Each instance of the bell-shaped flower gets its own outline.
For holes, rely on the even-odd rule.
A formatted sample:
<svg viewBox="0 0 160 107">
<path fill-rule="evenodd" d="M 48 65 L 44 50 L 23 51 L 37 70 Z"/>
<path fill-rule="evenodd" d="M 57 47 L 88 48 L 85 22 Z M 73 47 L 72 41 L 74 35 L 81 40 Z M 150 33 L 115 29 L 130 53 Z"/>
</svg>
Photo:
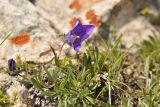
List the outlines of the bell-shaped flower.
<svg viewBox="0 0 160 107">
<path fill-rule="evenodd" d="M 14 59 L 9 59 L 8 61 L 8 65 L 9 71 L 13 71 L 16 70 L 16 63 Z"/>
<path fill-rule="evenodd" d="M 72 30 L 66 35 L 65 40 L 67 43 L 69 45 L 74 48 L 75 51 L 77 51 L 81 48 L 82 42 L 90 36 L 93 31 L 95 27 L 96 26 L 90 25 L 82 25 L 80 21 L 81 20 L 77 20 L 77 21 Z"/>
</svg>

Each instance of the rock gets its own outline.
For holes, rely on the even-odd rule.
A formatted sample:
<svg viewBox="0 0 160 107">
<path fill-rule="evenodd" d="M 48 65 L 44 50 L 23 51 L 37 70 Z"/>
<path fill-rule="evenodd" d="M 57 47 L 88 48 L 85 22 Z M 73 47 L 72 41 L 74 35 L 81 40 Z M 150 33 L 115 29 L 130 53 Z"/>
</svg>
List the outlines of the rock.
<svg viewBox="0 0 160 107">
<path fill-rule="evenodd" d="M 81 21 L 86 24 L 90 22 L 86 19 L 86 12 L 91 9 L 95 10 L 95 13 L 100 17 L 105 15 L 107 14 L 108 16 L 110 12 L 115 5 L 121 1 L 122 0 L 99 0 L 99 2 L 97 2 L 91 3 L 92 0 L 87 0 L 89 1 L 83 0 L 79 0 L 80 4 L 81 3 L 82 7 L 80 11 L 76 11 L 75 9 L 70 9 L 69 6 L 74 0 L 58 0 L 53 2 L 52 0 L 37 0 L 35 4 L 35 5 L 41 12 L 43 17 L 44 17 L 48 20 L 49 20 L 55 25 L 53 25 L 55 29 L 56 26 L 57 31 L 62 33 L 67 33 L 70 28 L 71 28 L 69 23 L 73 17 L 77 17 L 83 20 Z M 85 1 L 85 5 L 84 3 Z"/>
<path fill-rule="evenodd" d="M 154 27 L 143 17 L 139 17 L 141 16 L 137 17 L 131 21 L 126 24 L 118 30 L 118 34 L 120 35 L 121 33 L 123 36 L 122 41 L 123 45 L 124 43 L 127 48 L 128 48 L 135 44 L 140 44 L 143 40 L 147 40 L 150 35 L 153 35 L 153 32 L 157 33 L 158 35 L 158 33 Z"/>
<path fill-rule="evenodd" d="M 13 58 L 17 55 L 20 55 L 23 60 L 42 61 L 47 60 L 49 59 L 51 55 L 50 55 L 46 57 L 41 57 L 40 59 L 39 54 L 42 52 L 48 49 L 49 49 L 49 44 L 54 44 L 54 48 L 55 48 L 59 45 L 56 44 L 58 40 L 57 35 L 54 29 L 50 26 L 49 22 L 39 15 L 35 6 L 28 1 L 26 0 L 0 0 L 0 32 L 4 35 L 0 35 L 0 43 L 10 31 L 11 32 L 12 32 L 10 36 L 0 47 L 0 53 L 1 51 L 0 60 L 0 66 L 2 66 L 6 65 L 7 61 L 9 58 Z M 28 33 L 30 36 L 30 38 L 29 42 L 22 46 L 18 46 L 12 43 L 11 42 L 10 38 L 20 33 Z"/>
<path fill-rule="evenodd" d="M 113 27 L 114 31 L 116 31 L 116 35 L 118 35 L 118 36 L 122 34 L 123 35 L 122 40 L 122 44 L 126 44 L 125 45 L 126 48 L 130 48 L 132 45 L 137 44 L 139 45 L 142 41 L 148 39 L 148 37 L 153 35 L 153 31 L 154 32 L 158 35 L 159 33 L 155 26 L 151 24 L 149 20 L 148 21 L 146 17 L 140 16 L 138 9 L 139 11 L 140 6 L 144 5 L 143 2 L 145 1 L 141 1 L 139 5 L 138 6 L 136 5 L 138 1 L 124 0 L 123 0 L 117 4 L 111 12 L 111 16 L 109 18 L 106 22 L 107 24 L 108 22 L 110 26 Z M 137 48 L 138 47 L 132 48 L 131 52 L 136 52 Z"/>
<path fill-rule="evenodd" d="M 45 105 L 45 101 L 43 100 L 41 100 L 41 107 L 44 107 Z"/>
<path fill-rule="evenodd" d="M 0 67 L 6 65 L 7 60 L 13 57 L 14 59 L 16 55 L 20 55 L 22 58 L 22 60 L 28 60 L 42 62 L 50 59 L 52 55 L 50 52 L 42 57 L 41 58 L 39 54 L 49 49 L 49 44 L 52 44 L 56 51 L 59 51 L 59 47 L 62 43 L 65 37 L 61 35 L 67 33 L 71 27 L 70 27 L 69 23 L 74 16 L 79 17 L 83 20 L 84 23 L 89 23 L 85 15 L 88 10 L 94 9 L 97 16 L 102 17 L 103 27 L 98 31 L 104 39 L 108 39 L 109 30 L 109 26 L 113 25 L 118 33 L 118 34 L 126 32 L 124 35 L 130 35 L 128 36 L 124 36 L 124 43 L 128 43 L 126 47 L 130 47 L 134 42 L 138 43 L 147 38 L 146 36 L 151 34 L 150 30 L 156 31 L 154 27 L 144 18 L 139 16 L 138 16 L 137 12 L 145 0 L 141 1 L 139 5 L 137 0 L 97 0 L 100 2 L 90 2 L 93 0 L 90 0 L 84 3 L 84 0 L 80 0 L 82 8 L 79 12 L 74 9 L 70 9 L 69 6 L 73 0 L 57 0 L 53 2 L 53 0 L 12 0 L 0 0 L 0 31 L 3 35 L 0 36 L 0 41 L 2 41 L 9 32 L 12 32 L 10 36 L 0 47 L 0 53 L 1 51 L 0 60 Z M 12 43 L 11 42 L 10 38 L 20 33 L 27 33 L 31 36 L 29 42 L 24 45 L 18 46 Z M 139 36 L 139 34 L 143 34 L 144 36 Z M 137 26 L 135 27 L 132 29 L 133 26 Z M 158 4 L 160 2 L 157 0 Z M 66 53 L 64 51 L 62 54 Z"/>
<path fill-rule="evenodd" d="M 41 103 L 40 98 L 36 98 L 35 103 L 34 107 L 35 106 L 36 106 L 40 107 Z"/>
<path fill-rule="evenodd" d="M 33 94 L 35 89 L 32 87 L 28 90 L 29 92 L 29 93 Z"/>
<path fill-rule="evenodd" d="M 46 61 L 50 59 L 52 55 L 50 52 L 42 57 L 40 57 L 40 53 L 41 53 L 49 49 L 49 44 L 52 44 L 56 51 L 59 51 L 61 45 L 64 40 L 64 36 L 60 36 L 63 34 L 68 32 L 71 28 L 69 23 L 74 16 L 80 17 L 86 24 L 90 22 L 86 19 L 85 13 L 90 9 L 94 9 L 96 13 L 99 17 L 103 16 L 105 14 L 109 15 L 108 14 L 116 4 L 120 2 L 122 0 L 98 0 L 101 2 L 95 2 L 90 3 L 90 1 L 88 1 L 84 4 L 84 0 L 80 0 L 82 5 L 84 5 L 83 8 L 78 12 L 75 11 L 75 9 L 70 9 L 69 6 L 72 1 L 57 0 L 53 2 L 53 0 L 4 0 L 0 0 L 0 32 L 4 35 L 0 35 L 0 42 L 4 39 L 9 32 L 11 32 L 10 36 L 0 47 L 0 53 L 1 51 L 0 60 L 0 67 L 5 66 L 6 66 L 6 63 L 9 58 L 15 58 L 16 54 L 21 56 L 22 60 L 36 61 L 41 62 Z M 21 33 L 26 33 L 30 35 L 30 39 L 29 42 L 21 46 L 16 45 L 11 42 L 11 38 Z M 62 56 L 64 53 L 66 52 L 62 52 Z"/>
<path fill-rule="evenodd" d="M 80 17 L 85 20 L 83 21 L 88 23 L 85 17 L 85 15 L 86 11 L 92 8 L 92 9 L 99 10 L 95 13 L 101 16 L 108 11 L 108 12 L 121 0 L 112 0 L 114 1 L 102 0 L 101 2 L 97 3 L 92 3 L 91 8 L 88 5 L 83 8 L 80 12 L 75 12 L 75 10 L 69 8 L 69 3 L 70 5 L 71 1 L 66 1 L 60 0 L 56 1 L 48 0 L 15 0 L 14 1 L 10 0 L 0 0 L 0 20 L 1 18 L 0 26 L 0 30 L 4 35 L 0 37 L 0 41 L 2 41 L 9 32 L 12 32 L 10 38 L 20 33 L 27 33 L 32 36 L 31 37 L 28 43 L 22 46 L 18 46 L 11 43 L 10 39 L 7 39 L 0 47 L 1 54 L 0 59 L 0 66 L 6 65 L 6 61 L 10 58 L 14 57 L 19 54 L 22 58 L 22 60 L 43 61 L 50 59 L 50 54 L 44 57 L 39 57 L 40 53 L 45 51 L 49 49 L 49 44 L 53 44 L 54 48 L 58 49 L 62 42 L 60 41 L 63 41 L 64 37 L 59 35 L 68 32 L 70 28 L 69 21 L 70 21 L 72 17 L 76 16 Z M 105 5 L 103 4 L 108 4 L 104 8 L 100 8 Z M 63 39 L 58 39 L 61 38 Z"/>
<path fill-rule="evenodd" d="M 0 71 L 0 86 L 4 85 L 8 82 L 11 81 L 12 78 L 6 73 L 4 71 L 3 73 L 1 69 Z"/>
</svg>

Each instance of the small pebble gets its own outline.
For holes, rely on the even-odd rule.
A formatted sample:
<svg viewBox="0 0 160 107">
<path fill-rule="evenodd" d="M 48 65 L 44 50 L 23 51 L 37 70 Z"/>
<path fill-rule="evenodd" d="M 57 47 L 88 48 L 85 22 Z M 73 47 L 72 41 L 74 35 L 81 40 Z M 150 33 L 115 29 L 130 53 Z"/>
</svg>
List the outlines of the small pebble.
<svg viewBox="0 0 160 107">
<path fill-rule="evenodd" d="M 29 96 L 31 97 L 30 98 L 33 100 L 36 96 L 33 94 Z"/>
<path fill-rule="evenodd" d="M 133 71 L 132 69 L 128 69 L 127 68 L 126 73 L 128 76 L 132 76 L 134 72 Z"/>
<path fill-rule="evenodd" d="M 41 100 L 41 107 L 44 107 L 45 105 L 45 101 L 43 100 Z"/>
<path fill-rule="evenodd" d="M 35 105 L 40 106 L 41 102 L 40 103 L 40 98 L 36 98 Z"/>
<path fill-rule="evenodd" d="M 48 100 L 44 101 L 47 103 L 45 104 L 49 104 L 50 101 Z"/>
<path fill-rule="evenodd" d="M 33 94 L 35 89 L 32 87 L 28 90 L 31 94 Z"/>
<path fill-rule="evenodd" d="M 37 94 L 38 97 L 42 97 L 42 95 L 40 92 L 38 93 Z"/>
<path fill-rule="evenodd" d="M 34 94 L 38 94 L 39 92 L 38 88 L 37 90 L 36 88 L 34 91 Z"/>
</svg>

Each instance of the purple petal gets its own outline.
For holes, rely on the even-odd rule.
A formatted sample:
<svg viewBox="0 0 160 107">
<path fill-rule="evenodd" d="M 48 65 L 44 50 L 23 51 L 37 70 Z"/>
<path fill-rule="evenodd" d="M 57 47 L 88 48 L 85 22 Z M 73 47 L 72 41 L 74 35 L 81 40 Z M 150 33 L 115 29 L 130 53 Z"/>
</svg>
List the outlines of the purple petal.
<svg viewBox="0 0 160 107">
<path fill-rule="evenodd" d="M 79 25 L 82 25 L 79 19 L 78 19 L 76 23 L 73 28 L 73 29 Z"/>
<path fill-rule="evenodd" d="M 78 46 L 74 46 L 74 50 L 76 51 L 80 51 L 79 50 L 81 47 L 81 45 L 76 45 Z"/>
<path fill-rule="evenodd" d="M 68 44 L 73 47 L 75 51 L 78 51 L 79 50 L 81 46 L 83 41 L 89 37 L 93 31 L 95 27 L 92 25 L 82 25 L 80 21 L 81 20 L 77 20 L 77 21 L 72 30 L 66 35 L 65 39 L 67 43 Z M 74 39 L 76 40 L 72 41 L 72 38 L 73 36 L 77 37 L 77 36 L 79 37 Z"/>
<path fill-rule="evenodd" d="M 81 20 L 78 20 L 71 31 L 66 35 L 65 39 L 66 43 L 70 45 L 71 47 L 72 45 L 73 44 L 71 39 L 72 39 L 73 36 L 83 36 L 86 32 L 85 28 L 83 26 L 80 21 Z"/>
<path fill-rule="evenodd" d="M 78 51 L 79 50 L 81 46 L 83 41 L 89 37 L 93 31 L 95 27 L 92 25 L 83 25 L 84 29 L 85 27 L 86 33 L 85 34 L 80 36 L 80 38 L 78 38 L 75 40 L 73 44 L 74 50 Z"/>
<path fill-rule="evenodd" d="M 86 30 L 86 35 L 84 35 L 83 39 L 87 39 L 91 34 L 93 31 L 95 27 L 96 26 L 90 25 L 83 25 L 83 26 Z"/>
<path fill-rule="evenodd" d="M 66 43 L 70 45 L 71 47 L 72 45 L 72 41 L 71 40 L 72 36 L 72 32 L 71 31 L 66 35 L 65 39 Z"/>
<path fill-rule="evenodd" d="M 73 46 L 74 50 L 77 51 L 79 50 L 83 41 L 82 38 L 78 38 L 74 41 Z"/>
<path fill-rule="evenodd" d="M 85 34 L 86 32 L 86 30 L 81 23 L 80 20 L 78 20 L 72 30 L 71 30 L 74 35 L 80 36 Z"/>
</svg>

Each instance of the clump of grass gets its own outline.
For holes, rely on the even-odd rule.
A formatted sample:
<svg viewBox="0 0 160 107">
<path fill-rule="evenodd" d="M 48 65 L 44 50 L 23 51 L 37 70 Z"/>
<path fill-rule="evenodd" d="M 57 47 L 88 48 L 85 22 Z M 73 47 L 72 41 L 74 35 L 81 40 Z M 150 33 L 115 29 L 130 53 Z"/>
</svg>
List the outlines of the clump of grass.
<svg viewBox="0 0 160 107">
<path fill-rule="evenodd" d="M 6 107 L 12 104 L 13 104 L 9 99 L 9 97 L 8 96 L 4 94 L 2 90 L 0 90 L 0 105 L 4 107 Z"/>
<path fill-rule="evenodd" d="M 149 40 L 145 41 L 142 43 L 142 47 L 139 52 L 140 52 L 140 56 L 144 59 L 144 72 L 143 72 L 146 78 L 146 84 L 140 83 L 138 83 L 139 86 L 142 91 L 142 92 L 139 97 L 139 105 L 144 106 L 148 106 L 150 107 L 155 106 L 156 107 L 160 106 L 160 81 L 160 48 L 160 37 L 154 33 L 153 34 L 155 35 L 151 36 L 150 36 Z"/>
<path fill-rule="evenodd" d="M 150 56 L 149 56 L 145 59 L 144 66 L 144 74 L 146 78 L 145 83 L 145 84 L 141 81 L 137 82 L 137 84 L 140 88 L 141 92 L 140 92 L 138 97 L 139 103 L 138 105 L 141 106 L 158 107 L 160 103 L 160 83 L 159 85 L 160 78 L 160 74 L 159 72 L 160 68 L 160 64 L 156 63 L 153 63 Z"/>
<path fill-rule="evenodd" d="M 160 43 L 159 45 L 160 41 L 160 37 L 154 33 L 153 34 L 152 36 L 149 36 L 149 40 L 144 40 L 144 42 L 142 44 L 141 48 L 139 52 L 142 57 L 145 58 L 149 56 L 150 55 L 160 57 L 160 52 L 159 54 L 160 48 Z"/>
<path fill-rule="evenodd" d="M 58 56 L 55 52 L 53 48 L 52 49 L 52 50 L 54 54 L 54 61 L 51 63 L 54 64 L 54 68 L 50 69 L 44 66 L 43 67 L 41 71 L 37 72 L 37 74 L 32 77 L 31 80 L 32 84 L 44 94 L 44 95 L 56 100 L 57 102 L 57 106 L 59 107 L 64 106 L 68 107 L 69 106 L 74 106 L 78 107 L 82 106 L 86 107 L 91 106 L 107 106 L 111 105 L 115 103 L 115 99 L 117 99 L 124 90 L 128 88 L 125 84 L 121 82 L 121 70 L 122 72 L 124 58 L 126 57 L 127 53 L 119 51 L 118 47 L 119 49 L 120 37 L 115 44 L 116 45 L 112 45 L 106 42 L 104 42 L 106 49 L 105 51 L 101 51 L 96 47 L 89 47 L 89 49 L 85 52 L 87 53 L 78 53 L 75 58 L 70 57 L 70 58 L 66 57 L 66 58 L 60 60 Z M 48 78 L 47 82 L 43 80 L 44 76 Z"/>
<path fill-rule="evenodd" d="M 135 55 L 134 60 L 138 60 L 136 58 L 140 58 L 143 64 L 139 66 L 139 63 L 132 63 L 131 58 L 129 61 L 127 58 L 130 54 L 126 51 L 122 51 L 119 49 L 120 45 L 120 37 L 113 46 L 110 42 L 103 41 L 105 48 L 103 51 L 96 47 L 89 47 L 85 53 L 78 53 L 73 57 L 67 57 L 63 59 L 60 59 L 52 47 L 51 48 L 54 54 L 54 58 L 52 62 L 48 63 L 53 67 L 49 67 L 46 65 L 41 66 L 40 69 L 37 70 L 27 79 L 30 80 L 34 87 L 41 91 L 43 96 L 47 96 L 54 101 L 56 101 L 58 107 L 64 107 L 62 106 L 71 107 L 75 107 L 73 106 L 79 107 L 83 106 L 86 107 L 97 106 L 95 107 L 106 106 L 108 107 L 113 106 L 117 106 L 121 105 L 123 107 L 137 106 L 144 107 L 154 107 L 152 106 L 158 107 L 160 103 L 159 98 L 160 100 L 160 87 L 159 83 L 160 77 L 160 59 L 159 42 L 160 40 L 158 36 L 153 36 L 147 41 L 143 42 L 138 54 Z M 136 72 L 140 72 L 137 77 L 131 77 L 127 80 L 132 82 L 127 82 L 124 79 L 124 71 L 133 64 L 138 68 L 134 68 Z M 137 69 L 141 67 L 144 69 Z"/>
</svg>

